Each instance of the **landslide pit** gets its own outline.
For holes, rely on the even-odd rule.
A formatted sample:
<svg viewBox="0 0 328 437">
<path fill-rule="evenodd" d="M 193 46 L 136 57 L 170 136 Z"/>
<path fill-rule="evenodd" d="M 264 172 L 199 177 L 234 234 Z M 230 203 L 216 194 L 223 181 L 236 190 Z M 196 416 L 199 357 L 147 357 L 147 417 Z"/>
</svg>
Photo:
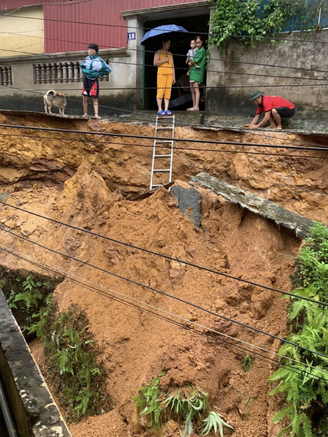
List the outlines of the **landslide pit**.
<svg viewBox="0 0 328 437">
<path fill-rule="evenodd" d="M 108 374 L 107 388 L 115 403 L 115 408 L 102 416 L 91 417 L 69 427 L 73 437 L 149 436 L 142 420 L 138 422 L 132 398 L 143 384 L 147 384 L 165 368 L 168 372 L 161 382 L 163 390 L 194 383 L 207 391 L 213 403 L 235 429 L 234 437 L 274 437 L 280 428 L 270 420 L 284 402 L 268 395 L 273 387 L 266 381 L 274 369 L 273 363 L 255 355 L 251 369 L 245 373 L 240 363 L 248 352 L 235 346 L 240 344 L 222 337 L 125 298 L 115 299 L 112 290 L 232 337 L 276 352 L 280 344 L 271 338 L 216 317 L 73 259 L 78 259 L 103 269 L 178 297 L 212 311 L 280 337 L 288 334 L 287 301 L 279 294 L 157 256 L 62 225 L 58 222 L 66 223 L 107 237 L 280 290 L 290 291 L 289 279 L 301 241 L 292 231 L 279 227 L 272 222 L 228 202 L 205 189 L 195 186 L 202 196 L 202 227 L 197 231 L 191 220 L 181 213 L 167 190 L 163 187 L 149 197 L 132 200 L 149 188 L 152 140 L 127 137 L 104 137 L 91 132 L 153 136 L 154 126 L 105 121 L 86 121 L 39 115 L 0 113 L 0 199 L 13 206 L 39 214 L 34 215 L 0 204 L 1 242 L 1 265 L 10 269 L 22 269 L 44 274 L 46 265 L 69 276 L 54 291 L 60 310 L 65 310 L 73 303 L 78 303 L 87 313 L 92 331 L 101 348 Z M 176 144 L 173 168 L 173 181 L 187 188 L 192 175 L 204 172 L 265 198 L 306 217 L 327 223 L 328 206 L 327 187 L 327 162 L 323 152 L 273 149 L 207 144 L 206 140 L 298 145 L 305 142 L 325 145 L 328 138 L 281 132 L 239 132 L 176 127 L 175 136 L 186 140 Z M 8 124 L 50 128 L 82 130 L 90 133 L 68 133 L 3 127 Z M 47 379 L 41 344 L 35 339 L 29 346 Z M 182 426 L 170 420 L 164 436 L 181 436 Z M 76 282 L 79 277 L 105 288 L 91 290 Z M 190 143 L 188 139 L 200 139 L 201 143 Z M 45 250 L 41 245 L 68 256 Z M 51 218 L 59 222 L 47 221 L 40 216 Z"/>
</svg>

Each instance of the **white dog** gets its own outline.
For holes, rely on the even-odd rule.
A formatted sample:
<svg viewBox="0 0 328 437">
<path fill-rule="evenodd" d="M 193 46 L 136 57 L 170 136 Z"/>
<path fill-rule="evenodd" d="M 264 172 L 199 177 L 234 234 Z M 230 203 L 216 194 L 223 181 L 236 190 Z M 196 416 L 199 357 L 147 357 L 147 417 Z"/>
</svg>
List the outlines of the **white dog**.
<svg viewBox="0 0 328 437">
<path fill-rule="evenodd" d="M 60 115 L 64 115 L 65 109 L 67 102 L 66 97 L 67 93 L 65 92 L 57 92 L 54 90 L 49 90 L 43 97 L 45 114 L 46 113 L 52 114 L 51 109 L 52 105 L 58 107 Z"/>
</svg>

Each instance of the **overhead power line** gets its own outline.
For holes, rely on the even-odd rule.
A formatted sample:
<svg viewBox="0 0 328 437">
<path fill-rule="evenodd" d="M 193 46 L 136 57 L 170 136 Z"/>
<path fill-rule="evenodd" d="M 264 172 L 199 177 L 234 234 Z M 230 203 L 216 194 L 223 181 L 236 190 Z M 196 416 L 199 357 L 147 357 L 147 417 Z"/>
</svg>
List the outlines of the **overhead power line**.
<svg viewBox="0 0 328 437">
<path fill-rule="evenodd" d="M 85 25 L 89 26 L 122 28 L 127 30 L 130 29 L 140 29 L 140 26 L 127 26 L 127 23 L 123 25 L 116 24 L 100 23 L 91 23 L 88 21 L 67 20 L 51 18 L 38 17 L 34 17 L 18 15 L 11 14 L 9 18 L 12 17 L 16 18 L 47 22 L 57 22 L 61 24 L 63 23 Z M 310 43 L 321 44 L 327 45 L 327 41 L 318 39 L 313 39 L 311 40 L 304 37 L 299 39 L 295 38 L 279 37 L 275 34 L 274 39 L 277 41 L 290 42 Z M 234 38 L 246 39 L 253 38 L 252 36 L 242 35 L 238 35 L 230 34 L 229 37 Z M 209 35 L 209 32 L 201 32 L 189 31 L 185 34 L 198 35 Z M 271 41 L 273 38 L 272 36 L 264 36 L 263 39 Z M 147 27 L 143 27 L 143 30 L 151 30 L 152 28 Z"/>
<path fill-rule="evenodd" d="M 309 159 L 317 159 L 324 160 L 328 159 L 328 156 L 319 156 L 299 154 L 295 155 L 274 153 L 259 152 L 255 152 L 247 150 L 234 150 L 192 147 L 176 147 L 173 149 L 177 152 L 192 151 L 204 152 L 219 153 L 226 153 L 239 154 L 252 155 L 269 156 L 294 158 L 298 159 L 302 158 Z M 109 141 L 88 140 L 88 143 L 100 145 L 111 145 L 126 146 L 145 149 L 153 149 L 153 144 L 144 144 L 132 143 Z M 0 132 L 0 137 L 14 137 L 44 140 L 57 140 L 61 142 L 72 142 L 71 138 L 50 137 L 24 134 L 6 134 Z M 123 152 L 138 156 L 145 156 L 138 153 L 128 151 Z M 309 143 L 293 140 L 292 141 L 310 145 L 316 143 Z M 1 153 L 10 156 L 17 156 L 3 151 Z M 73 141 L 82 141 L 77 139 Z M 110 150 L 114 150 L 111 147 Z M 301 187 L 295 187 L 296 189 Z"/>
<path fill-rule="evenodd" d="M 282 79 L 287 80 L 289 79 L 306 81 L 307 80 L 317 82 L 313 84 L 282 84 L 274 85 L 281 87 L 308 86 L 316 86 L 320 81 L 320 85 L 327 86 L 326 77 L 307 77 L 297 76 L 275 75 L 272 74 L 268 77 L 271 79 Z M 210 67 L 205 70 L 207 73 L 218 74 L 222 74 L 236 76 L 242 76 L 263 77 L 267 79 L 268 75 L 264 73 L 252 72 L 246 71 L 248 72 L 228 71 L 212 70 Z M 137 66 L 156 68 L 153 64 L 147 64 L 143 62 L 128 62 L 113 60 L 110 61 L 111 66 L 117 64 L 128 66 L 130 65 Z M 37 53 L 26 52 L 21 50 L 7 49 L 1 49 L 1 51 L 5 52 L 25 54 L 32 55 L 41 55 Z M 175 66 L 175 70 L 180 70 L 184 72 L 186 71 L 185 66 Z M 174 54 L 174 57 L 181 57 L 185 58 L 187 55 Z M 220 86 L 210 87 L 209 86 L 206 88 L 220 88 Z M 271 67 L 270 65 L 266 65 L 262 64 L 261 66 L 266 66 Z M 221 60 L 216 60 L 221 62 L 225 62 L 227 61 Z M 315 70 L 307 70 L 310 72 L 317 71 Z M 152 89 L 150 88 L 145 88 L 139 87 L 142 89 Z M 254 88 L 254 85 L 248 85 L 253 88 Z M 243 85 L 243 87 L 247 88 L 247 85 Z M 327 71 L 323 71 L 323 73 L 327 73 Z M 266 85 L 271 87 L 272 85 Z M 113 89 L 119 89 L 118 87 Z M 154 89 L 158 89 L 155 86 Z M 107 89 L 106 87 L 101 89 Z M 123 87 L 122 89 L 127 89 Z"/>
<path fill-rule="evenodd" d="M 313 73 L 323 73 L 327 74 L 328 70 L 324 70 L 313 68 L 302 67 L 281 65 L 282 64 L 271 64 L 255 62 L 247 61 L 230 59 L 218 58 L 211 56 L 210 61 L 214 61 L 218 62 L 231 64 L 236 65 L 249 65 L 254 66 L 267 67 L 271 69 L 276 68 L 280 70 L 292 70 L 309 73 L 313 75 Z M 89 42 L 87 41 L 79 41 L 62 39 L 58 38 L 48 37 L 45 36 L 44 39 L 47 40 L 62 42 L 74 44 L 83 44 L 87 46 Z M 147 50 L 145 47 L 140 49 L 128 48 L 123 48 L 131 52 L 136 52 L 141 54 L 146 53 L 155 54 L 156 50 Z M 25 35 L 21 32 L 17 33 L 13 32 L 1 32 L 0 30 L 0 34 L 23 36 L 33 37 L 29 35 Z M 185 54 L 173 53 L 174 58 L 179 57 L 187 58 Z M 122 49 L 122 47 L 113 46 L 109 49 Z M 2 48 L 1 51 L 5 51 L 12 52 L 12 50 L 6 50 Z M 15 54 L 17 52 L 21 53 L 22 51 L 14 50 Z M 40 55 L 37 53 L 33 53 L 33 55 Z M 129 64 L 132 65 L 142 65 L 140 64 Z M 34 37 L 39 39 L 38 35 Z M 27 52 L 25 53 L 31 54 L 31 52 Z M 224 73 L 219 71 L 218 71 L 218 73 Z M 305 79 L 311 79 L 309 78 L 302 78 Z M 212 71 L 211 69 L 206 71 Z M 254 75 L 258 75 L 255 72 Z M 315 80 L 318 78 L 312 78 Z M 285 78 L 289 77 L 283 76 Z"/>
<path fill-rule="evenodd" d="M 128 243 L 85 229 L 48 217 L 42 215 L 7 203 L 0 200 L 0 204 L 43 219 L 90 235 L 94 237 L 98 237 L 108 241 L 147 253 L 153 255 L 172 261 L 175 261 L 197 269 L 221 276 L 240 282 L 285 295 L 296 298 L 308 301 L 328 307 L 328 303 L 320 302 L 313 299 L 291 293 L 251 281 L 240 278 L 215 270 L 189 262 L 189 261 L 173 257 Z"/>
<path fill-rule="evenodd" d="M 141 311 L 145 311 L 170 323 L 172 322 L 180 328 L 189 330 L 193 333 L 208 337 L 208 333 L 211 334 L 210 338 L 221 343 L 234 347 L 248 353 L 252 353 L 264 361 L 271 362 L 281 367 L 289 368 L 293 372 L 306 374 L 315 379 L 319 379 L 328 382 L 326 379 L 306 371 L 302 371 L 294 368 L 277 360 L 264 355 L 258 352 L 236 344 L 234 343 L 240 343 L 246 346 L 261 350 L 263 352 L 278 356 L 279 360 L 284 359 L 291 363 L 303 365 L 314 370 L 317 366 L 310 365 L 267 349 L 252 343 L 247 342 L 214 329 L 200 324 L 196 322 L 185 318 L 178 315 L 124 294 L 117 291 L 93 282 L 74 274 L 35 259 L 5 246 L 0 245 L 0 249 L 14 256 L 22 259 L 40 268 L 62 276 L 79 285 L 89 290 L 107 298 L 114 300 L 124 305 L 129 305 L 134 307 Z M 215 334 L 233 341 L 233 342 L 212 337 Z M 183 322 L 173 322 L 171 318 L 165 317 L 167 316 L 175 318 Z M 188 325 L 195 326 L 205 331 L 198 331 Z M 159 316 L 158 312 L 164 314 L 165 316 Z M 328 374 L 324 370 L 321 372 Z M 132 302 L 127 302 L 126 299 Z"/>
<path fill-rule="evenodd" d="M 167 140 L 167 137 L 160 137 L 139 135 L 123 134 L 105 132 L 93 131 L 79 131 L 70 129 L 48 128 L 42 127 L 28 126 L 9 124 L 0 124 L 0 127 L 12 128 L 21 129 L 26 129 L 39 131 L 56 132 L 67 133 L 82 134 L 113 137 L 121 137 L 126 138 Z M 215 140 L 205 140 L 178 138 L 174 138 L 174 142 L 182 142 L 199 143 L 231 145 L 244 146 L 285 149 L 303 150 L 322 151 L 328 151 L 328 147 L 306 147 L 286 145 L 279 145 L 265 144 L 246 142 L 221 141 Z"/>
<path fill-rule="evenodd" d="M 7 229 L 4 229 L 4 226 L 0 226 L 0 230 L 16 237 L 24 241 L 51 252 L 80 263 L 97 270 L 133 284 L 149 290 L 197 309 L 203 312 L 235 324 L 242 327 L 267 336 L 283 343 L 289 344 L 299 349 L 325 359 L 328 359 L 328 356 L 319 352 L 311 350 L 303 346 L 294 343 L 286 339 L 281 338 L 275 335 L 254 327 L 222 315 L 174 295 L 165 292 L 150 286 L 112 272 L 83 260 L 77 258 L 50 248 L 34 241 L 30 240 Z M 318 304 L 317 300 L 312 302 Z M 300 298 L 300 295 L 295 297 Z"/>
</svg>

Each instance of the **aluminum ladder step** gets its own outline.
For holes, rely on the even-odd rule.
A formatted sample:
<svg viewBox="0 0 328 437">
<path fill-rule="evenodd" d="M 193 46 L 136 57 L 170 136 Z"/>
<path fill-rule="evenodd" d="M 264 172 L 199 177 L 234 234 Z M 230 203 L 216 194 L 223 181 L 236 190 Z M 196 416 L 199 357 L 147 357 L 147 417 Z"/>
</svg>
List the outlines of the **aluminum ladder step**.
<svg viewBox="0 0 328 437">
<path fill-rule="evenodd" d="M 161 116 L 157 115 L 156 118 L 152 160 L 151 176 L 150 185 L 150 189 L 161 187 L 163 185 L 171 182 L 172 178 L 173 155 L 174 141 L 175 117 L 174 115 L 170 116 Z M 164 182 L 161 184 L 158 183 L 154 184 L 154 173 L 169 173 L 169 180 Z M 162 159 L 165 158 L 170 159 L 169 168 L 155 168 L 155 162 L 158 159 Z M 171 131 L 170 136 L 166 139 L 158 135 L 158 131 L 162 131 L 164 130 Z M 157 152 L 157 148 L 165 148 L 170 149 L 170 153 L 164 154 L 160 154 Z"/>
</svg>

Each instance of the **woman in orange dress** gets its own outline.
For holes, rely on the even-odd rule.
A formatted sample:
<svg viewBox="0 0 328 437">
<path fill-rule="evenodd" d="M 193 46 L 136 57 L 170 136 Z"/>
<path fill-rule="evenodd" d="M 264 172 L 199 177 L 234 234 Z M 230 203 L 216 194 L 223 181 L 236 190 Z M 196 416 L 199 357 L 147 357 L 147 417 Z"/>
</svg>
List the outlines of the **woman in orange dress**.
<svg viewBox="0 0 328 437">
<path fill-rule="evenodd" d="M 171 44 L 171 40 L 167 40 L 162 42 L 162 48 L 155 53 L 153 62 L 154 66 L 158 67 L 157 78 L 157 102 L 158 110 L 157 115 L 171 115 L 171 111 L 168 109 L 172 86 L 175 82 L 175 73 L 173 57 L 172 53 L 168 51 Z M 163 108 L 163 98 L 164 100 L 164 111 Z"/>
</svg>

